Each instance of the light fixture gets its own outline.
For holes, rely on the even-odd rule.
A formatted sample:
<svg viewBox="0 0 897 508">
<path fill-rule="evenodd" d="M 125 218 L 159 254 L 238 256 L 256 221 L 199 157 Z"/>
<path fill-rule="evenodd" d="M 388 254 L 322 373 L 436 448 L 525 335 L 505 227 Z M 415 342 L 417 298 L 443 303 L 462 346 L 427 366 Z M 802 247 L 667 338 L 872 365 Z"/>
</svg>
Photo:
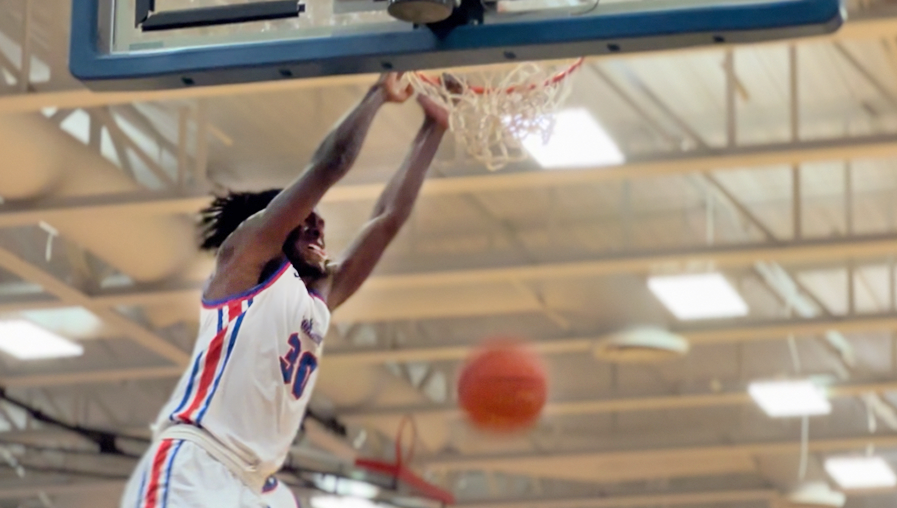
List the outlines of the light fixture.
<svg viewBox="0 0 897 508">
<path fill-rule="evenodd" d="M 96 315 L 82 307 L 62 307 L 64 308 L 45 309 L 29 311 L 23 311 L 18 314 L 19 318 L 34 324 L 50 333 L 76 340 L 87 340 L 103 336 L 105 333 L 108 337 L 110 331 Z"/>
<path fill-rule="evenodd" d="M 11 320 L 9 321 L 0 321 L 0 350 L 20 360 L 33 360 L 79 356 L 83 354 L 83 349 L 81 345 L 54 334 L 26 320 Z"/>
<path fill-rule="evenodd" d="M 320 490 L 339 496 L 345 496 L 357 498 L 364 498 L 371 499 L 376 497 L 379 493 L 379 487 L 363 481 L 345 478 L 341 478 L 334 475 L 321 474 L 315 476 L 314 482 Z"/>
<path fill-rule="evenodd" d="M 660 328 L 643 326 L 620 331 L 605 336 L 596 343 L 592 350 L 595 357 L 600 360 L 618 363 L 652 363 L 668 361 L 681 358 L 687 354 L 690 348 L 688 341 L 683 337 Z"/>
<path fill-rule="evenodd" d="M 826 460 L 824 466 L 829 475 L 844 489 L 865 489 L 884 488 L 897 486 L 897 476 L 887 462 L 880 457 L 858 457 L 831 457 Z"/>
<path fill-rule="evenodd" d="M 688 320 L 745 316 L 748 312 L 748 306 L 724 276 L 719 273 L 700 273 L 649 277 L 648 287 L 664 306 L 680 320 Z"/>
<path fill-rule="evenodd" d="M 544 168 L 572 168 L 611 165 L 623 163 L 625 158 L 617 145 L 589 112 L 584 109 L 571 109 L 558 112 L 555 116 L 555 124 L 550 138 L 546 142 L 541 135 L 535 134 L 523 138 L 522 144 L 529 154 Z"/>
<path fill-rule="evenodd" d="M 846 502 L 846 495 L 842 492 L 832 490 L 827 482 L 807 482 L 801 484 L 785 496 L 789 507 L 812 508 L 840 508 L 844 506 Z"/>
<path fill-rule="evenodd" d="M 360 498 L 325 495 L 323 496 L 314 496 L 310 498 L 312 508 L 376 508 L 379 506 L 368 499 Z"/>
<path fill-rule="evenodd" d="M 771 417 L 792 417 L 828 414 L 832 411 L 831 405 L 824 392 L 820 387 L 810 381 L 803 380 L 766 381 L 750 383 L 748 390 L 749 394 L 762 409 Z"/>
</svg>

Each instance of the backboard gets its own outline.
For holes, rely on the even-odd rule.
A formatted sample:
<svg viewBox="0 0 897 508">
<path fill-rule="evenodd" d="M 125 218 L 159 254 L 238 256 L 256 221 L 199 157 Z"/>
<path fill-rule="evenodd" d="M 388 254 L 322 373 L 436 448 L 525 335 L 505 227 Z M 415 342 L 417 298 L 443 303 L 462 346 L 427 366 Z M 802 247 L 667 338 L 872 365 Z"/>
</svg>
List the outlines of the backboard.
<svg viewBox="0 0 897 508">
<path fill-rule="evenodd" d="M 456 3 L 452 17 L 440 23 L 419 26 L 392 18 L 386 10 L 391 0 L 73 0 L 70 64 L 71 73 L 95 90 L 163 89 L 346 74 L 456 67 L 514 61 L 540 60 L 729 43 L 737 43 L 819 35 L 839 28 L 845 15 L 839 0 L 443 0 Z"/>
</svg>

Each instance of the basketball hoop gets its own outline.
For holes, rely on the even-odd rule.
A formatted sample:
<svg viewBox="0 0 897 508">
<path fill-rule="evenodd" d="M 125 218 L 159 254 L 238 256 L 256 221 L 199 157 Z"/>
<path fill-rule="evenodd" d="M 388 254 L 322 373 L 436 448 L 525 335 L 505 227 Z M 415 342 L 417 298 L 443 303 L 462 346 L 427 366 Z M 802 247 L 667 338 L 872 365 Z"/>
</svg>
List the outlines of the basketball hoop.
<svg viewBox="0 0 897 508">
<path fill-rule="evenodd" d="M 492 172 L 510 163 L 526 159 L 527 155 L 523 145 L 523 139 L 538 135 L 546 144 L 554 128 L 554 115 L 567 99 L 572 87 L 572 80 L 566 79 L 583 64 L 581 58 L 570 64 L 551 64 L 530 62 L 516 65 L 508 72 L 505 65 L 497 70 L 493 67 L 467 72 L 463 70 L 442 72 L 440 77 L 414 72 L 405 75 L 416 91 L 428 97 L 449 111 L 450 128 L 456 139 L 472 157 L 484 164 Z"/>
</svg>

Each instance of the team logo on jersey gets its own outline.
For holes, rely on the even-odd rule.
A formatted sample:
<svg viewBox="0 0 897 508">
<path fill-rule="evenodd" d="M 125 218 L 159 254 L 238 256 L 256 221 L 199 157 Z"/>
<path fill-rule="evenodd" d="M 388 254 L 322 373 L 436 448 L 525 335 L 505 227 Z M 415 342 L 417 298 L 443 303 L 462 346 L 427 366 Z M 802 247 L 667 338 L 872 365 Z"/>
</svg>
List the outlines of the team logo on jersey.
<svg viewBox="0 0 897 508">
<path fill-rule="evenodd" d="M 315 331 L 315 324 L 314 320 L 309 318 L 310 319 L 303 319 L 301 326 L 303 333 L 316 343 L 320 345 L 323 341 L 323 337 Z"/>
</svg>

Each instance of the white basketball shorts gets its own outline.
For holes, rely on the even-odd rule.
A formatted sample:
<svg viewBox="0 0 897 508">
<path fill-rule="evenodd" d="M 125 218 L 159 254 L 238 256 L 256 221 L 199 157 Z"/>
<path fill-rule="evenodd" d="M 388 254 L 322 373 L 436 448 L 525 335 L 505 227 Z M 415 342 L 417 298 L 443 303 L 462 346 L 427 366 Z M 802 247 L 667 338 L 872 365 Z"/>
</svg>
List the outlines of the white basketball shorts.
<svg viewBox="0 0 897 508">
<path fill-rule="evenodd" d="M 266 503 L 224 465 L 194 443 L 177 439 L 163 439 L 151 447 L 141 460 L 128 482 L 119 508 L 267 508 Z"/>
</svg>

